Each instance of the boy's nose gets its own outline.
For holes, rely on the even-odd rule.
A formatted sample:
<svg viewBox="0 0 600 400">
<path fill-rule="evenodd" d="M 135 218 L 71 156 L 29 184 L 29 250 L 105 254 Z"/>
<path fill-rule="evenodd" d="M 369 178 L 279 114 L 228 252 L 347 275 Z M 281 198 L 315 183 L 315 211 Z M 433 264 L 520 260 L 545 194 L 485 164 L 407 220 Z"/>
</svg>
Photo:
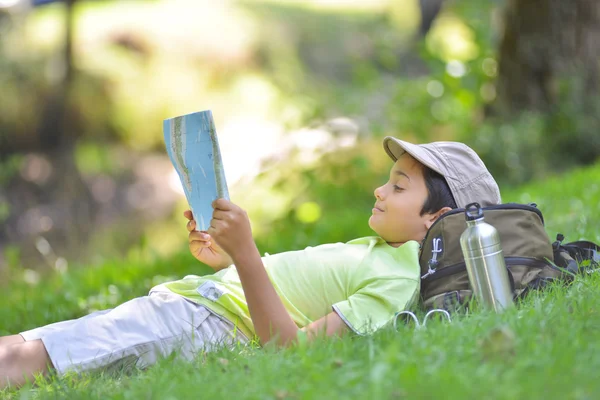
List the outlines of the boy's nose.
<svg viewBox="0 0 600 400">
<path fill-rule="evenodd" d="M 375 199 L 381 200 L 382 198 L 383 186 L 379 186 L 381 187 L 377 187 L 374 191 L 374 196 L 377 198 Z"/>
</svg>

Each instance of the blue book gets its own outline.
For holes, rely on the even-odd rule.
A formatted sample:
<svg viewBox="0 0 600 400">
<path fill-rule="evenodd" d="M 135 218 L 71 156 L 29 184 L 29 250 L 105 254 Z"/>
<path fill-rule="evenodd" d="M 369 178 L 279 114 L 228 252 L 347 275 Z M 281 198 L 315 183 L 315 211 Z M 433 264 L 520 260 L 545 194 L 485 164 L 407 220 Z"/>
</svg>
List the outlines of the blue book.
<svg viewBox="0 0 600 400">
<path fill-rule="evenodd" d="M 209 228 L 213 210 L 211 204 L 216 198 L 223 198 L 230 200 L 214 122 L 211 111 L 207 110 L 163 120 L 164 137 L 167 151 L 181 181 L 187 200 L 196 222 L 196 230 L 205 230 Z"/>
</svg>

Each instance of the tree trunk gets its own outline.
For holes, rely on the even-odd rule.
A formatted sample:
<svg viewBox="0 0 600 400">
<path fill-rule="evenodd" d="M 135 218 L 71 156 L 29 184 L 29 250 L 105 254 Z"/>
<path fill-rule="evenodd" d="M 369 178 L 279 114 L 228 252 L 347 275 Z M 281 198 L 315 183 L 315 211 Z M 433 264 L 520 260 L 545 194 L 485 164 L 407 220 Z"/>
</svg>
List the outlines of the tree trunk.
<svg viewBox="0 0 600 400">
<path fill-rule="evenodd" d="M 507 116 L 523 110 L 549 112 L 564 95 L 579 103 L 576 108 L 589 107 L 592 96 L 596 94 L 599 88 L 600 24 L 600 0 L 508 0 L 506 4 L 505 29 L 499 52 L 499 75 L 497 85 L 497 97 L 493 111 Z"/>
<path fill-rule="evenodd" d="M 65 0 L 65 41 L 62 56 L 62 63 L 61 79 L 54 87 L 47 100 L 43 111 L 40 125 L 38 130 L 39 142 L 45 151 L 57 149 L 71 141 L 69 137 L 71 125 L 68 119 L 68 109 L 70 97 L 70 93 L 74 76 L 73 54 L 74 5 L 76 0 Z"/>
<path fill-rule="evenodd" d="M 419 0 L 419 7 L 421 15 L 421 21 L 419 30 L 422 37 L 425 37 L 429 31 L 435 19 L 439 13 L 442 7 L 444 0 Z"/>
<path fill-rule="evenodd" d="M 22 259 L 33 264 L 37 261 L 54 263 L 51 258 L 33 256 L 36 247 L 34 243 L 41 237 L 47 238 L 61 254 L 68 254 L 74 258 L 79 258 L 84 251 L 96 213 L 96 204 L 75 163 L 75 142 L 83 126 L 77 120 L 71 100 L 72 86 L 75 75 L 73 60 L 74 5 L 77 0 L 65 0 L 65 32 L 60 79 L 52 83 L 52 87 L 45 100 L 36 134 L 38 139 L 29 142 L 24 146 L 15 146 L 3 151 L 8 155 L 20 152 L 35 162 L 23 162 L 21 170 L 29 168 L 29 164 L 34 165 L 30 178 L 17 173 L 8 183 L 4 194 L 4 188 L 0 188 L 0 198 L 4 198 L 10 208 L 12 216 L 3 222 L 0 232 L 0 246 L 3 242 L 20 244 L 29 243 L 29 247 L 24 247 L 28 254 Z M 3 264 L 0 257 L 0 270 Z"/>
</svg>

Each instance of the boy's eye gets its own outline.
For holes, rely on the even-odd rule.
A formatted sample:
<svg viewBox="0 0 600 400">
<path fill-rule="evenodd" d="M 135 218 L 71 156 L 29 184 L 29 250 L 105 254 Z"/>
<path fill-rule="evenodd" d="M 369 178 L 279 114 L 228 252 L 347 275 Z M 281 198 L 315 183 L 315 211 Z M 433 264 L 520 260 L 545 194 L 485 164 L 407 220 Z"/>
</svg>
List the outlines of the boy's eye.
<svg viewBox="0 0 600 400">
<path fill-rule="evenodd" d="M 404 189 L 396 185 L 394 185 L 394 190 L 399 191 L 405 190 Z"/>
</svg>

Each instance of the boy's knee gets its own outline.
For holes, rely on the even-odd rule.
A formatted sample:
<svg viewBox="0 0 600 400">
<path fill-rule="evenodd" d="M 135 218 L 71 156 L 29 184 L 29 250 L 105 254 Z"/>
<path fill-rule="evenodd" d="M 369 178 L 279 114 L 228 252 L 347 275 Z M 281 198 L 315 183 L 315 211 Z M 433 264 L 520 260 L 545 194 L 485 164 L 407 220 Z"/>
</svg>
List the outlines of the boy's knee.
<svg viewBox="0 0 600 400">
<path fill-rule="evenodd" d="M 14 345 L 0 347 L 0 390 L 10 386 L 17 388 L 29 381 L 33 380 L 38 373 L 46 374 L 51 366 L 48 354 L 41 340 L 38 340 Z"/>
<path fill-rule="evenodd" d="M 12 345 L 6 346 L 0 348 L 0 365 L 5 366 L 13 366 L 18 364 L 18 362 L 24 358 L 22 352 L 23 354 L 20 344 L 16 344 Z"/>
<path fill-rule="evenodd" d="M 0 366 L 6 367 L 25 366 L 41 372 L 46 372 L 48 364 L 51 364 L 49 357 L 44 345 L 41 340 L 35 340 L 33 341 L 1 347 L 0 348 Z"/>
<path fill-rule="evenodd" d="M 21 335 L 17 334 L 18 335 L 14 335 L 4 336 L 0 337 L 0 347 L 3 347 L 8 346 L 13 344 L 17 344 L 25 342 L 24 338 Z"/>
<path fill-rule="evenodd" d="M 4 346 L 0 347 L 0 365 L 7 364 L 14 359 L 14 350 L 11 348 L 14 346 Z"/>
</svg>

